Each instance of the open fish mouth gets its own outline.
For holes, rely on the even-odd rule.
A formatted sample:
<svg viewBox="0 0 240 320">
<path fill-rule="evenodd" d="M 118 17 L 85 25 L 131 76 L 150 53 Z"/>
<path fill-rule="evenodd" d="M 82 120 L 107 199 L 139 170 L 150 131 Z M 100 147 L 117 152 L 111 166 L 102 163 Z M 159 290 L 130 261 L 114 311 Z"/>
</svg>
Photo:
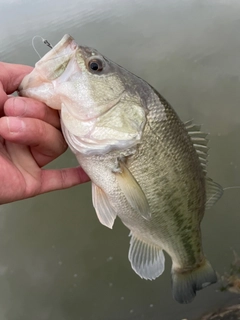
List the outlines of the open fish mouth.
<svg viewBox="0 0 240 320">
<path fill-rule="evenodd" d="M 18 89 L 19 95 L 22 96 L 26 96 L 34 98 L 41 100 L 41 96 L 45 98 L 43 102 L 47 102 L 47 100 L 51 99 L 54 88 L 54 83 L 55 79 L 64 80 L 65 77 L 62 76 L 67 68 L 69 63 L 75 55 L 78 48 L 78 44 L 75 41 L 71 36 L 67 34 L 43 57 L 37 62 L 33 71 L 29 75 L 25 76 Z M 59 109 L 59 102 L 50 105 L 52 108 Z M 35 90 L 37 87 L 37 91 Z"/>
</svg>

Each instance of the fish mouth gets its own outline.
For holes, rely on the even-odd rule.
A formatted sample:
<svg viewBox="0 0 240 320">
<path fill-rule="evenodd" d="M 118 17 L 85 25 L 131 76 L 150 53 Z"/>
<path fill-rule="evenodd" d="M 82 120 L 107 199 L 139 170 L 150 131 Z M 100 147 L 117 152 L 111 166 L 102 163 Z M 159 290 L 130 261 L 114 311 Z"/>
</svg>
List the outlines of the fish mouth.
<svg viewBox="0 0 240 320">
<path fill-rule="evenodd" d="M 66 34 L 56 45 L 37 62 L 34 69 L 30 74 L 26 75 L 20 84 L 18 88 L 18 92 L 20 96 L 25 96 L 39 99 L 39 92 L 46 95 L 49 90 L 52 86 L 51 81 L 58 77 L 58 72 L 61 66 L 64 68 L 64 65 L 69 62 L 75 53 L 78 48 L 78 45 L 75 41 L 70 35 Z"/>
<path fill-rule="evenodd" d="M 73 37 L 67 34 L 63 36 L 63 37 L 51 50 L 44 55 L 44 57 L 39 61 L 49 60 L 61 55 L 64 53 L 66 49 L 70 49 L 70 51 L 74 51 L 78 48 L 78 44 L 75 41 Z M 37 62 L 36 66 L 38 64 Z"/>
</svg>

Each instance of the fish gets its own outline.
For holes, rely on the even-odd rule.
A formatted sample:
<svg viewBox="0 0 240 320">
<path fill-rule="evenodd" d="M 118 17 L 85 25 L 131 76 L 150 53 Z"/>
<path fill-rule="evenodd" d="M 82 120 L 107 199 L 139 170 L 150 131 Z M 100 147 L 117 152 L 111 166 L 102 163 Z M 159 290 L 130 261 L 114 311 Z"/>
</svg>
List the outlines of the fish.
<svg viewBox="0 0 240 320">
<path fill-rule="evenodd" d="M 111 229 L 117 216 L 130 231 L 130 246 L 128 256 L 132 269 L 143 279 L 154 280 L 162 274 L 165 268 L 165 251 L 172 259 L 172 293 L 175 300 L 180 303 L 190 303 L 196 295 L 196 291 L 200 290 L 217 281 L 216 273 L 203 253 L 200 225 L 206 210 L 216 203 L 223 193 L 222 187 L 207 176 L 208 137 L 193 120 L 183 123 L 169 103 L 148 83 L 92 48 L 78 45 L 70 35 L 65 35 L 48 53 L 37 62 L 32 72 L 25 77 L 19 87 L 19 95 L 34 98 L 45 103 L 51 108 L 59 110 L 63 134 L 69 147 L 75 155 L 80 165 L 89 176 L 92 184 L 92 200 L 99 222 Z"/>
</svg>

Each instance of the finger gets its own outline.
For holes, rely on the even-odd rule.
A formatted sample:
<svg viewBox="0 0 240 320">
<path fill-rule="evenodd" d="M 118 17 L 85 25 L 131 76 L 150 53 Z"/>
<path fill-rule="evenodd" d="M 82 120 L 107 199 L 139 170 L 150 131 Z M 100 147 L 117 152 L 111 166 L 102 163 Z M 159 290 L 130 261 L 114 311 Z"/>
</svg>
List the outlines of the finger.
<svg viewBox="0 0 240 320">
<path fill-rule="evenodd" d="M 60 128 L 60 124 L 59 115 L 57 111 L 50 108 L 45 104 L 44 103 L 30 98 L 20 97 L 11 97 L 5 102 L 4 109 L 5 115 L 10 116 L 18 117 L 33 118 L 41 120 L 50 124 L 57 128 Z"/>
<path fill-rule="evenodd" d="M 8 96 L 3 89 L 3 86 L 1 82 L 0 83 L 0 116 L 1 118 L 4 114 L 3 109 L 3 107 L 5 103 L 8 98 Z"/>
<path fill-rule="evenodd" d="M 47 164 L 59 156 L 66 151 L 67 145 L 60 131 L 54 127 L 47 123 L 37 119 L 28 118 L 12 117 L 2 117 L 0 120 L 0 135 L 6 140 L 31 147 L 31 151 L 34 158 L 38 165 L 41 167 Z"/>
<path fill-rule="evenodd" d="M 90 179 L 86 173 L 85 173 L 81 167 L 76 167 L 78 168 L 72 168 L 56 170 L 42 170 L 41 183 L 41 188 L 39 194 L 41 193 L 45 193 L 51 191 L 64 189 L 83 183 L 90 181 Z"/>
<path fill-rule="evenodd" d="M 19 85 L 24 77 L 26 75 L 32 71 L 33 67 L 27 66 L 26 65 L 14 64 L 0 62 L 0 82 L 2 83 L 3 89 L 7 94 L 10 94 L 17 90 Z"/>
<path fill-rule="evenodd" d="M 0 62 L 0 117 L 3 116 L 3 106 L 7 99 L 9 99 L 7 95 L 12 93 L 16 91 L 24 76 L 32 71 L 33 68 L 29 66 L 14 64 L 12 64 Z"/>
</svg>

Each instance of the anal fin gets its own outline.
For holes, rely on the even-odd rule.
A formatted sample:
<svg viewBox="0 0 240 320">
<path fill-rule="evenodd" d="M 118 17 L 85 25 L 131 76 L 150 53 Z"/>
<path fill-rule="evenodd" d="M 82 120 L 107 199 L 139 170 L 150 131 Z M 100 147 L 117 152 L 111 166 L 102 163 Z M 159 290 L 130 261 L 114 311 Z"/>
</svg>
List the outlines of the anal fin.
<svg viewBox="0 0 240 320">
<path fill-rule="evenodd" d="M 117 215 L 111 205 L 109 201 L 107 196 L 102 189 L 97 186 L 93 183 L 92 184 L 92 197 L 93 205 L 97 214 L 99 220 L 102 224 L 111 229 L 112 229 L 114 222 L 115 219 Z"/>
<path fill-rule="evenodd" d="M 165 266 L 165 259 L 164 254 L 161 248 L 159 247 L 143 241 L 131 232 L 130 234 L 131 236 L 129 252 L 128 257 L 130 262 L 133 269 L 141 278 L 149 280 L 153 280 L 162 274 L 164 270 Z"/>
</svg>

